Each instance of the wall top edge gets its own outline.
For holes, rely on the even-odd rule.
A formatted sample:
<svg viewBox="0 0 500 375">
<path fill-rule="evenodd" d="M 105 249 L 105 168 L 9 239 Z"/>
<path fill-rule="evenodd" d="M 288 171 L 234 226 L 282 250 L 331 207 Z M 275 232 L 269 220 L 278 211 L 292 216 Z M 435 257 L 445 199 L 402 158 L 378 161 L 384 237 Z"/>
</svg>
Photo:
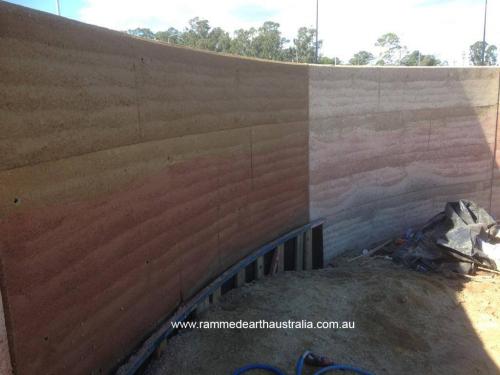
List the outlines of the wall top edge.
<svg viewBox="0 0 500 375">
<path fill-rule="evenodd" d="M 337 65 L 315 64 L 304 64 L 312 68 L 319 68 L 342 69 L 357 69 L 364 70 L 362 69 L 391 70 L 417 70 L 421 69 L 428 70 L 444 70 L 448 69 L 461 70 L 483 70 L 500 71 L 500 66 L 384 66 L 366 65 L 362 66 L 352 65 Z"/>
<path fill-rule="evenodd" d="M 61 32 L 73 31 L 70 29 L 87 29 L 88 31 L 101 33 L 127 40 L 131 42 L 138 43 L 143 47 L 155 47 L 186 52 L 190 52 L 202 55 L 212 56 L 216 58 L 226 59 L 231 59 L 236 61 L 261 63 L 301 67 L 305 67 L 309 64 L 282 61 L 268 60 L 259 58 L 242 56 L 199 49 L 186 46 L 175 45 L 160 41 L 146 39 L 127 34 L 126 32 L 115 30 L 100 26 L 94 25 L 60 16 L 47 12 L 41 11 L 15 4 L 10 3 L 0 0 L 0 38 L 11 37 L 12 32 L 6 28 L 2 28 L 3 20 L 15 18 L 32 22 L 46 24 L 47 26 L 59 28 Z"/>
<path fill-rule="evenodd" d="M 485 70 L 496 70 L 500 71 L 500 66 L 463 67 L 435 66 L 431 67 L 425 66 L 373 66 L 339 65 L 311 64 L 269 60 L 258 58 L 241 56 L 198 49 L 190 47 L 169 44 L 165 42 L 145 39 L 127 34 L 123 32 L 70 19 L 50 13 L 33 9 L 19 5 L 10 3 L 4 1 L 0 1 L 0 18 L 18 17 L 37 22 L 42 22 L 66 28 L 85 28 L 91 31 L 105 33 L 109 35 L 114 35 L 130 41 L 138 43 L 145 47 L 151 46 L 168 49 L 194 53 L 224 59 L 231 59 L 235 61 L 249 62 L 300 67 L 306 67 L 326 69 L 355 69 L 368 70 L 372 69 L 377 70 L 413 70 L 422 69 L 426 70 L 439 69 L 456 69 Z M 0 38 L 8 36 L 9 32 L 0 28 Z"/>
</svg>

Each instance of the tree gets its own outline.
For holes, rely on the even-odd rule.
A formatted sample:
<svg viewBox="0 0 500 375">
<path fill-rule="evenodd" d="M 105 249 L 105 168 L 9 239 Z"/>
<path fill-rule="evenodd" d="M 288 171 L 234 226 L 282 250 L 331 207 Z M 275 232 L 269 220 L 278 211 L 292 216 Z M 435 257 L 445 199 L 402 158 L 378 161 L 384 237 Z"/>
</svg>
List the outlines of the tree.
<svg viewBox="0 0 500 375">
<path fill-rule="evenodd" d="M 172 27 L 165 31 L 159 31 L 155 34 L 155 38 L 158 40 L 174 44 L 181 44 L 182 34 L 180 31 Z"/>
<path fill-rule="evenodd" d="M 342 62 L 339 58 L 335 57 L 334 58 L 330 58 L 326 56 L 320 56 L 319 60 L 319 64 L 334 65 L 338 65 L 342 64 Z"/>
<path fill-rule="evenodd" d="M 444 65 L 444 63 L 435 56 L 433 55 L 423 55 L 423 57 L 421 57 L 420 64 L 422 66 L 435 66 Z"/>
<path fill-rule="evenodd" d="M 288 47 L 283 49 L 282 52 L 282 59 L 283 61 L 298 62 L 297 50 L 294 46 L 290 46 Z"/>
<path fill-rule="evenodd" d="M 429 55 L 421 54 L 421 51 L 416 50 L 408 54 L 401 59 L 401 65 L 410 66 L 434 66 L 441 65 L 441 61 L 433 55 Z"/>
<path fill-rule="evenodd" d="M 379 61 L 377 61 L 377 65 L 398 65 L 402 54 L 406 48 L 401 45 L 399 37 L 394 33 L 386 33 L 377 39 L 375 46 L 382 48 L 382 50 Z"/>
<path fill-rule="evenodd" d="M 349 64 L 354 65 L 366 65 L 370 63 L 374 58 L 373 54 L 367 51 L 362 50 L 354 54 L 352 58 L 349 60 Z"/>
<path fill-rule="evenodd" d="M 231 38 L 229 34 L 220 27 L 217 27 L 212 29 L 209 33 L 208 38 L 208 44 L 207 49 L 217 52 L 229 52 L 231 47 Z"/>
<path fill-rule="evenodd" d="M 239 29 L 234 32 L 234 37 L 231 41 L 230 52 L 237 55 L 246 56 L 256 56 L 256 52 L 255 50 L 253 41 L 256 35 L 257 31 L 254 27 L 247 30 L 243 29 Z"/>
<path fill-rule="evenodd" d="M 476 66 L 487 65 L 491 66 L 496 64 L 497 58 L 497 47 L 494 45 L 488 45 L 487 41 L 484 44 L 484 64 L 482 60 L 483 46 L 483 41 L 478 41 L 470 46 L 469 51 L 469 55 L 471 63 Z"/>
<path fill-rule="evenodd" d="M 189 27 L 185 29 L 182 35 L 182 44 L 195 48 L 208 49 L 209 43 L 208 39 L 209 39 L 210 26 L 208 20 L 203 20 L 198 17 L 189 20 Z"/>
<path fill-rule="evenodd" d="M 264 59 L 277 60 L 283 60 L 283 47 L 288 41 L 287 39 L 282 37 L 279 29 L 280 25 L 277 23 L 270 21 L 266 21 L 258 30 L 258 32 L 252 43 L 254 45 L 256 56 Z"/>
<path fill-rule="evenodd" d="M 148 28 L 137 28 L 135 29 L 131 29 L 127 30 L 127 33 L 134 36 L 147 39 L 155 39 L 155 34 Z"/>
<path fill-rule="evenodd" d="M 316 44 L 315 42 L 316 30 L 311 28 L 302 27 L 298 29 L 297 37 L 293 39 L 293 48 L 288 52 L 295 52 L 295 59 L 292 58 L 293 61 L 304 63 L 315 63 L 315 56 Z M 317 43 L 321 45 L 321 42 Z"/>
<path fill-rule="evenodd" d="M 315 41 L 316 35 L 316 30 L 312 28 L 302 27 L 298 29 L 297 34 L 292 43 L 282 36 L 279 23 L 268 21 L 264 22 L 258 29 L 252 28 L 235 30 L 233 36 L 220 27 L 212 28 L 207 20 L 196 17 L 188 21 L 188 26 L 181 31 L 173 27 L 155 33 L 147 28 L 137 28 L 126 32 L 142 38 L 158 40 L 164 42 L 224 53 L 230 53 L 238 55 L 272 60 L 289 61 L 304 63 L 315 63 L 316 47 Z M 373 55 L 366 51 L 359 51 L 354 57 L 359 65 L 366 64 L 373 59 Z M 322 64 L 339 65 L 343 62 L 337 57 L 320 56 L 318 62 Z M 317 47 L 322 47 L 320 40 Z"/>
</svg>

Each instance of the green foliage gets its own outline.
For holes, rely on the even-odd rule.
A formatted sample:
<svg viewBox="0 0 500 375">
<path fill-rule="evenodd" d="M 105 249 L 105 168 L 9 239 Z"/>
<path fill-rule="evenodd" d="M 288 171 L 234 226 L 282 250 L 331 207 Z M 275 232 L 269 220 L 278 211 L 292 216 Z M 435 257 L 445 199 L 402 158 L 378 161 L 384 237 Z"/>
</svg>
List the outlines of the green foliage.
<svg viewBox="0 0 500 375">
<path fill-rule="evenodd" d="M 293 39 L 293 46 L 290 52 L 295 52 L 295 57 L 294 61 L 302 63 L 315 63 L 315 55 L 316 45 L 315 40 L 316 34 L 316 30 L 311 28 L 302 27 L 298 29 L 297 37 Z M 321 42 L 318 43 L 321 45 Z"/>
<path fill-rule="evenodd" d="M 258 30 L 257 34 L 253 40 L 253 44 L 256 55 L 258 57 L 271 60 L 283 60 L 283 47 L 289 41 L 282 37 L 279 29 L 280 25 L 277 23 L 270 21 L 266 21 Z"/>
<path fill-rule="evenodd" d="M 231 41 L 230 52 L 237 55 L 255 57 L 257 52 L 255 51 L 253 41 L 256 35 L 257 31 L 254 27 L 247 30 L 243 29 L 239 29 L 234 32 L 234 37 Z"/>
<path fill-rule="evenodd" d="M 437 58 L 433 55 L 423 55 L 423 57 L 421 57 L 420 64 L 420 66 L 436 66 L 443 65 L 443 63 Z"/>
<path fill-rule="evenodd" d="M 401 65 L 410 66 L 434 66 L 441 65 L 441 61 L 433 55 L 429 55 L 421 54 L 421 51 L 416 50 L 408 54 L 401 59 Z"/>
<path fill-rule="evenodd" d="M 326 56 L 320 56 L 318 64 L 335 65 L 341 65 L 342 63 L 342 62 L 339 58 L 335 57 L 334 58 L 330 58 Z"/>
<path fill-rule="evenodd" d="M 165 31 L 160 31 L 155 34 L 155 38 L 158 40 L 169 43 L 176 44 L 181 44 L 182 36 L 182 32 L 172 27 Z"/>
<path fill-rule="evenodd" d="M 137 28 L 135 29 L 131 29 L 127 30 L 127 33 L 134 36 L 147 39 L 155 39 L 155 34 L 148 28 Z"/>
<path fill-rule="evenodd" d="M 315 30 L 303 27 L 298 30 L 297 37 L 293 39 L 293 44 L 289 46 L 289 40 L 283 37 L 278 23 L 267 21 L 259 28 L 239 29 L 235 31 L 233 37 L 227 32 L 219 27 L 212 28 L 207 20 L 196 17 L 190 20 L 187 28 L 182 31 L 172 28 L 154 33 L 150 29 L 140 28 L 126 31 L 127 33 L 142 38 L 159 40 L 165 42 L 218 52 L 229 53 L 244 56 L 275 60 L 302 62 L 314 62 L 315 50 Z"/>
<path fill-rule="evenodd" d="M 374 58 L 373 54 L 367 51 L 362 50 L 353 55 L 353 57 L 349 60 L 349 64 L 354 65 L 366 65 L 370 63 Z"/>
<path fill-rule="evenodd" d="M 404 52 L 405 48 L 400 44 L 400 38 L 396 34 L 391 32 L 392 33 L 387 33 L 378 38 L 374 46 L 380 47 L 382 50 L 379 61 L 377 61 L 377 65 L 399 65 L 400 61 L 400 55 Z"/>
<path fill-rule="evenodd" d="M 269 21 L 265 22 L 260 28 L 240 29 L 236 30 L 232 36 L 220 27 L 212 28 L 207 20 L 196 17 L 190 20 L 187 27 L 182 31 L 172 27 L 163 31 L 154 32 L 147 28 L 137 28 L 126 32 L 138 37 L 163 41 L 169 43 L 181 45 L 218 52 L 273 60 L 288 61 L 303 63 L 315 63 L 315 44 L 316 30 L 312 28 L 302 27 L 298 29 L 297 34 L 292 43 L 283 37 L 278 23 Z M 376 45 L 382 49 L 381 57 L 376 61 L 376 65 L 394 65 L 399 64 L 409 66 L 434 66 L 444 64 L 433 55 L 425 55 L 416 50 L 401 58 L 401 54 L 406 50 L 401 44 L 399 37 L 394 33 L 386 33 L 377 39 Z M 371 63 L 375 58 L 371 52 L 363 50 L 354 54 L 348 63 L 354 65 L 366 65 Z M 482 42 L 477 42 L 470 47 L 471 60 L 476 66 L 481 64 Z M 487 65 L 494 65 L 496 61 L 497 48 L 491 45 L 486 48 L 485 60 Z M 337 57 L 319 56 L 319 64 L 339 65 L 343 62 Z M 321 49 L 322 42 L 318 41 Z"/>
<path fill-rule="evenodd" d="M 229 53 L 231 46 L 231 38 L 229 34 L 220 27 L 216 27 L 210 31 L 208 39 L 208 46 L 206 49 L 217 52 Z"/>
<path fill-rule="evenodd" d="M 203 20 L 197 17 L 189 20 L 189 27 L 184 30 L 181 40 L 183 45 L 203 49 L 208 49 L 210 44 L 209 40 L 210 26 L 208 20 Z"/>
<path fill-rule="evenodd" d="M 484 45 L 482 41 L 478 41 L 470 46 L 469 51 L 469 57 L 472 64 L 476 66 L 487 65 L 487 66 L 496 65 L 497 59 L 497 47 L 494 45 L 489 45 L 485 41 Z M 483 46 L 485 51 L 484 56 L 484 62 L 483 64 L 482 56 L 483 50 Z"/>
</svg>

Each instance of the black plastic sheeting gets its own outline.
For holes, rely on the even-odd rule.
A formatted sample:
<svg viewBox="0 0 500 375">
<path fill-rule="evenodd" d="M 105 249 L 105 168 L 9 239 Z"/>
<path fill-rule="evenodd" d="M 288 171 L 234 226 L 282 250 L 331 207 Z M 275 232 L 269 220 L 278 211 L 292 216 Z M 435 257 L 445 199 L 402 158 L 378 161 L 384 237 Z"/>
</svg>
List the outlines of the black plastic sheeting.
<svg viewBox="0 0 500 375">
<path fill-rule="evenodd" d="M 465 200 L 446 203 L 445 210 L 432 218 L 418 232 L 408 231 L 405 236 L 406 240 L 405 244 L 395 251 L 392 257 L 395 262 L 404 264 L 406 266 L 419 271 L 442 271 L 447 270 L 467 274 L 473 273 L 478 265 L 479 266 L 497 270 L 497 266 L 492 258 L 488 256 L 481 250 L 483 243 L 494 244 L 500 244 L 500 227 L 487 211 L 471 201 Z"/>
</svg>

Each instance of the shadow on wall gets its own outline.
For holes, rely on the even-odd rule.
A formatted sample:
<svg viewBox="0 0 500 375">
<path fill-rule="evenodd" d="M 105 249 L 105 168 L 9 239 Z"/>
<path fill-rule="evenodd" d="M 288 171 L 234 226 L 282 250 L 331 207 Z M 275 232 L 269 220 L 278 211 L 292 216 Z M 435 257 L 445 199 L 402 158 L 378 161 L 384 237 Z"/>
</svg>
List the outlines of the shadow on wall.
<svg viewBox="0 0 500 375">
<path fill-rule="evenodd" d="M 443 209 L 446 202 L 463 198 L 475 201 L 498 217 L 500 213 L 500 190 L 499 157 L 495 156 L 498 140 L 500 73 L 498 68 L 457 69 L 453 68 L 429 69 L 425 68 L 340 68 L 310 67 L 309 85 L 310 141 L 310 218 L 327 217 L 324 228 L 325 256 L 327 260 L 348 249 L 361 249 L 381 240 L 402 235 L 407 228 L 415 228 Z M 489 315 L 474 314 L 474 321 L 460 305 L 464 285 L 458 281 L 455 286 L 454 306 L 444 308 L 453 310 L 453 322 L 435 338 L 438 342 L 444 338 L 448 350 L 432 357 L 459 373 L 497 373 L 499 368 L 484 346 L 476 330 Z M 381 315 L 374 300 L 373 307 L 365 316 L 375 347 L 383 347 L 393 338 L 392 349 L 405 343 L 410 351 L 418 352 L 419 341 L 410 318 L 404 317 L 405 325 L 398 325 L 399 317 Z M 421 371 L 437 373 L 432 363 L 426 362 Z M 417 366 L 408 368 L 409 373 L 422 373 Z M 428 319 L 438 312 L 431 306 Z M 419 348 L 434 353 L 431 348 Z"/>
<path fill-rule="evenodd" d="M 500 214 L 500 188 L 494 154 L 496 142 L 499 86 L 499 68 L 340 68 L 310 67 L 309 98 L 310 106 L 310 214 L 312 219 L 323 217 L 328 218 L 325 228 L 325 250 L 327 259 L 345 250 L 363 248 L 377 241 L 402 234 L 406 229 L 419 225 L 444 208 L 446 202 L 462 198 L 475 201 L 496 215 Z"/>
</svg>

